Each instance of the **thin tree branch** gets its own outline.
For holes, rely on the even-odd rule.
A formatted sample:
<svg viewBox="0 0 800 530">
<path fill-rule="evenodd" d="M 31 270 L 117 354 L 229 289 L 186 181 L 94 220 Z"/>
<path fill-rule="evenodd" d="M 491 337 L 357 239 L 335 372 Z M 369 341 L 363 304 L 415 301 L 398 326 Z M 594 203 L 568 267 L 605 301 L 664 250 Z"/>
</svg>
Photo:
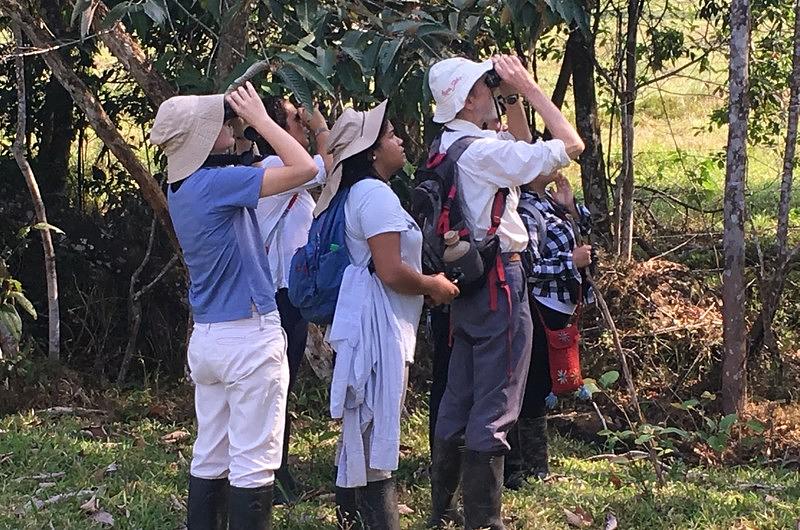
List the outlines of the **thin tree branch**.
<svg viewBox="0 0 800 530">
<path fill-rule="evenodd" d="M 26 133 L 27 109 L 24 59 L 22 55 L 18 55 L 15 59 L 17 92 L 17 122 L 16 135 L 12 148 L 13 153 L 19 167 L 24 176 L 29 190 L 36 214 L 37 222 L 46 224 L 44 228 L 39 231 L 41 236 L 45 261 L 45 269 L 48 298 L 48 322 L 49 334 L 48 357 L 51 361 L 60 361 L 60 313 L 59 309 L 57 275 L 55 254 L 51 231 L 47 225 L 47 218 L 45 206 L 41 196 L 37 180 L 27 159 Z M 15 22 L 12 25 L 15 42 L 18 46 L 22 46 L 22 31 L 19 24 Z"/>
</svg>

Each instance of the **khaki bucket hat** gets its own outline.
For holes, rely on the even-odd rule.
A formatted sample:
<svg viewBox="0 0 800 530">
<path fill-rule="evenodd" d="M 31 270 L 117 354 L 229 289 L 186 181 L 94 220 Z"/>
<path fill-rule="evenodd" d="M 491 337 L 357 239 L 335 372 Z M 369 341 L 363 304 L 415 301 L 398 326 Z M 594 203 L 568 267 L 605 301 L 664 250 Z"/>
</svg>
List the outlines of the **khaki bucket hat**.
<svg viewBox="0 0 800 530">
<path fill-rule="evenodd" d="M 348 107 L 336 121 L 330 131 L 328 149 L 333 158 L 333 168 L 327 179 L 326 184 L 321 193 L 314 212 L 315 217 L 324 211 L 337 192 L 341 182 L 343 161 L 371 147 L 377 140 L 385 117 L 388 100 L 384 101 L 374 108 L 368 111 L 357 111 Z"/>
<path fill-rule="evenodd" d="M 159 107 L 150 135 L 150 143 L 162 147 L 168 158 L 168 183 L 176 182 L 186 178 L 199 169 L 210 153 L 224 123 L 224 94 L 196 96 L 198 95 L 175 96 L 164 101 Z"/>
</svg>

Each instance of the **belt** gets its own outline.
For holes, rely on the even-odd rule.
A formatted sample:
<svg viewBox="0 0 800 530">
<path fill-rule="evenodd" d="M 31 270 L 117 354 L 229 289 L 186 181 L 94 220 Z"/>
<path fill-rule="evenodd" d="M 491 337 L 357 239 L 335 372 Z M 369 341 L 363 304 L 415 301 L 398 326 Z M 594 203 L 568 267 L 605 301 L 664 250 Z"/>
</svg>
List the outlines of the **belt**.
<svg viewBox="0 0 800 530">
<path fill-rule="evenodd" d="M 502 253 L 501 256 L 504 262 L 510 263 L 513 262 L 520 262 L 522 258 L 521 259 L 521 254 L 517 252 L 509 252 L 507 253 Z"/>
</svg>

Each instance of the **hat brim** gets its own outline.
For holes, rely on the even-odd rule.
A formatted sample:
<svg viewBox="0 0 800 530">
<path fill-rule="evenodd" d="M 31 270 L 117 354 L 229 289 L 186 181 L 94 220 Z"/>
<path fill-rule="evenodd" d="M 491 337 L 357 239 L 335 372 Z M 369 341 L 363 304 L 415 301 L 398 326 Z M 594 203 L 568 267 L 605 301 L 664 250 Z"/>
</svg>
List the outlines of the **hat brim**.
<svg viewBox="0 0 800 530">
<path fill-rule="evenodd" d="M 342 163 L 347 159 L 364 151 L 373 145 L 378 140 L 387 110 L 388 100 L 384 100 L 378 106 L 363 113 L 363 134 L 353 141 L 344 149 L 334 157 L 332 169 L 326 180 L 326 184 L 321 193 L 314 210 L 315 217 L 324 211 L 338 191 L 340 186 L 342 174 Z"/>
</svg>

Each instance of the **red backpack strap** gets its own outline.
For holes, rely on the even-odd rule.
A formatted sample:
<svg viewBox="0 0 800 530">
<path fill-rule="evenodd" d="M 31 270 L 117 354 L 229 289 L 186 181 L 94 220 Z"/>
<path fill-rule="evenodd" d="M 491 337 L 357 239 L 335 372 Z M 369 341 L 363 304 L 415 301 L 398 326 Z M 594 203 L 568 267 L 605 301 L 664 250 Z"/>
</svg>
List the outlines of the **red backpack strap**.
<svg viewBox="0 0 800 530">
<path fill-rule="evenodd" d="M 496 193 L 494 197 L 491 209 L 490 221 L 491 223 L 489 228 L 487 231 L 487 236 L 491 236 L 495 234 L 501 222 L 502 216 L 505 210 L 507 196 L 509 193 L 509 188 L 501 188 Z"/>
</svg>

